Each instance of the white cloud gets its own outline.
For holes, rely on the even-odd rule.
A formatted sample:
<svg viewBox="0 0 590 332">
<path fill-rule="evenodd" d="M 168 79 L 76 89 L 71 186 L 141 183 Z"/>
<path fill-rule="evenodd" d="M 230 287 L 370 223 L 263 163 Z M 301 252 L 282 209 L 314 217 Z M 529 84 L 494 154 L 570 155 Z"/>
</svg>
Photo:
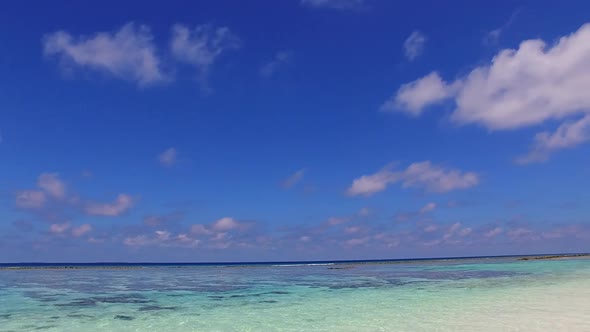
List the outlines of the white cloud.
<svg viewBox="0 0 590 332">
<path fill-rule="evenodd" d="M 370 239 L 370 237 L 366 236 L 368 237 L 356 238 L 350 239 L 345 242 L 345 245 L 348 246 L 359 246 L 364 245 L 368 243 Z"/>
<path fill-rule="evenodd" d="M 191 226 L 191 232 L 192 234 L 201 235 L 208 235 L 212 234 L 212 231 L 210 230 L 205 226 L 201 224 L 195 224 Z"/>
<path fill-rule="evenodd" d="M 328 225 L 333 226 L 341 224 L 346 223 L 352 218 L 348 217 L 329 217 L 326 222 Z"/>
<path fill-rule="evenodd" d="M 360 227 L 356 226 L 349 226 L 351 227 L 346 227 L 344 228 L 344 232 L 350 234 L 358 233 L 359 232 L 363 230 Z"/>
<path fill-rule="evenodd" d="M 400 89 L 388 100 L 381 106 L 380 110 L 386 112 L 392 112 L 399 111 L 407 113 L 414 116 L 418 116 L 429 106 L 435 104 L 452 96 L 458 88 L 458 85 L 450 85 L 444 82 L 437 72 L 433 72 L 428 75 L 415 81 L 402 85 Z"/>
<path fill-rule="evenodd" d="M 394 171 L 391 166 L 386 167 L 374 174 L 370 175 L 365 175 L 355 180 L 346 192 L 352 196 L 361 195 L 368 196 L 386 189 L 388 185 L 400 182 L 403 188 L 420 188 L 430 192 L 443 193 L 455 190 L 466 189 L 474 186 L 479 183 L 479 176 L 473 172 L 463 172 L 459 170 L 445 168 L 440 166 L 434 165 L 429 161 L 424 161 L 410 164 L 404 171 Z"/>
<path fill-rule="evenodd" d="M 90 203 L 86 206 L 85 211 L 88 215 L 104 216 L 118 216 L 126 212 L 133 206 L 134 202 L 133 198 L 131 196 L 124 194 L 119 194 L 116 200 L 112 203 Z"/>
<path fill-rule="evenodd" d="M 547 160 L 552 153 L 558 150 L 574 147 L 575 146 L 590 141 L 590 113 L 584 117 L 576 121 L 567 121 L 561 124 L 554 133 L 546 132 L 542 132 L 535 135 L 533 145 L 531 151 L 527 154 L 516 159 L 518 164 L 527 164 L 533 162 L 539 162 Z"/>
<path fill-rule="evenodd" d="M 468 227 L 466 228 L 464 228 L 459 231 L 458 234 L 462 237 L 466 236 L 472 233 L 472 228 Z"/>
<path fill-rule="evenodd" d="M 371 214 L 371 210 L 369 208 L 365 207 L 363 207 L 357 212 L 357 216 L 362 217 L 366 217 L 370 215 Z"/>
<path fill-rule="evenodd" d="M 420 209 L 419 214 L 425 214 L 433 211 L 436 209 L 437 205 L 436 203 L 430 202 Z"/>
<path fill-rule="evenodd" d="M 428 225 L 428 226 L 424 228 L 424 232 L 430 233 L 436 231 L 438 228 L 438 226 L 434 225 Z"/>
<path fill-rule="evenodd" d="M 240 40 L 226 27 L 215 27 L 211 25 L 200 25 L 191 30 L 186 26 L 179 24 L 173 26 L 172 33 L 171 49 L 172 53 L 177 60 L 192 65 L 197 69 L 201 87 L 204 91 L 210 90 L 208 84 L 208 75 L 210 68 L 221 54 L 232 49 L 236 49 L 240 47 Z"/>
<path fill-rule="evenodd" d="M 52 224 L 50 227 L 49 231 L 54 234 L 59 235 L 63 235 L 69 228 L 70 230 L 70 224 L 68 223 L 63 223 L 61 224 Z"/>
<path fill-rule="evenodd" d="M 479 178 L 477 174 L 472 172 L 464 172 L 454 169 L 447 169 L 440 166 L 433 165 L 430 161 L 425 161 L 411 164 L 405 171 L 403 175 L 403 187 L 412 187 L 423 188 L 428 191 L 442 193 L 460 189 L 466 189 L 474 186 L 479 183 Z"/>
<path fill-rule="evenodd" d="M 347 191 L 348 195 L 353 196 L 360 195 L 369 196 L 375 193 L 385 190 L 387 186 L 391 183 L 398 181 L 399 177 L 399 173 L 395 173 L 390 170 L 391 166 L 389 166 L 373 174 L 369 175 L 364 175 L 359 178 L 355 179 L 352 184 Z"/>
<path fill-rule="evenodd" d="M 48 56 L 58 56 L 64 66 L 78 66 L 102 71 L 124 80 L 135 81 L 138 85 L 143 86 L 167 80 L 162 71 L 160 61 L 157 55 L 152 36 L 148 27 L 143 25 L 138 26 L 133 23 L 128 23 L 119 30 L 113 33 L 107 32 L 100 32 L 92 37 L 73 37 L 69 32 L 61 31 L 46 35 L 43 39 L 44 54 Z"/>
<path fill-rule="evenodd" d="M 291 175 L 282 182 L 282 186 L 287 189 L 292 187 L 301 181 L 304 177 L 308 169 L 304 168 L 297 171 Z"/>
<path fill-rule="evenodd" d="M 37 190 L 26 190 L 16 193 L 16 206 L 20 208 L 40 208 L 45 204 L 46 200 L 46 196 L 44 192 Z"/>
<path fill-rule="evenodd" d="M 531 230 L 527 228 L 521 227 L 518 228 L 509 230 L 506 234 L 513 239 L 517 239 L 534 237 L 534 232 Z"/>
<path fill-rule="evenodd" d="M 177 159 L 177 150 L 174 148 L 170 148 L 159 154 L 158 159 L 161 165 L 168 167 L 172 166 L 176 163 Z"/>
<path fill-rule="evenodd" d="M 283 51 L 277 53 L 273 60 L 267 63 L 260 68 L 260 75 L 266 78 L 272 77 L 278 69 L 284 65 L 289 64 L 292 58 L 292 52 L 287 51 Z"/>
<path fill-rule="evenodd" d="M 242 227 L 242 224 L 238 222 L 234 219 L 230 217 L 225 217 L 220 219 L 213 223 L 211 228 L 215 231 L 220 232 L 225 232 L 231 230 L 237 229 Z"/>
<path fill-rule="evenodd" d="M 469 74 L 450 83 L 443 81 L 436 72 L 410 83 L 401 86 L 394 97 L 382 106 L 382 110 L 395 111 L 404 111 L 417 116 L 428 106 L 449 99 L 454 102 L 455 108 L 451 115 L 451 120 L 458 124 L 479 124 L 491 130 L 505 130 L 537 125 L 549 120 L 561 120 L 590 113 L 590 95 L 587 91 L 590 84 L 590 24 L 585 24 L 577 31 L 567 36 L 560 38 L 558 42 L 549 46 L 544 41 L 537 39 L 523 41 L 517 49 L 505 49 L 500 51 L 489 64 L 476 67 Z M 586 122 L 585 118 L 579 122 L 575 123 L 566 122 L 554 135 L 543 133 L 537 136 L 536 143 L 531 156 L 522 158 L 521 162 L 546 159 L 549 153 L 560 148 L 570 147 L 587 141 Z"/>
<path fill-rule="evenodd" d="M 457 222 L 448 227 L 447 230 L 443 233 L 441 238 L 428 241 L 423 243 L 426 246 L 434 246 L 444 244 L 449 244 L 454 245 L 459 244 L 463 241 L 462 238 L 466 237 L 472 233 L 472 228 L 468 227 L 462 227 L 462 223 Z M 436 231 L 436 227 L 432 227 L 431 230 L 429 225 L 425 231 L 426 232 L 431 232 Z"/>
<path fill-rule="evenodd" d="M 427 41 L 427 37 L 418 30 L 412 32 L 408 38 L 404 41 L 403 47 L 405 55 L 408 60 L 412 61 L 423 53 L 426 41 Z"/>
<path fill-rule="evenodd" d="M 493 238 L 499 235 L 503 232 L 503 229 L 501 227 L 497 227 L 489 231 L 484 234 L 484 237 L 489 238 Z"/>
<path fill-rule="evenodd" d="M 51 196 L 58 199 L 64 199 L 66 192 L 66 187 L 59 177 L 57 173 L 42 173 L 38 178 L 37 184 L 39 188 L 43 189 L 45 191 Z"/>
<path fill-rule="evenodd" d="M 345 9 L 352 9 L 360 7 L 364 4 L 365 0 L 301 0 L 301 4 L 304 6 L 319 8 Z"/>
<path fill-rule="evenodd" d="M 159 230 L 150 235 L 139 235 L 125 238 L 122 243 L 127 246 L 134 247 L 156 246 L 165 247 L 174 247 L 193 248 L 199 246 L 200 240 L 191 238 L 189 235 L 182 233 L 174 235 L 168 231 L 163 230 Z"/>
<path fill-rule="evenodd" d="M 81 225 L 72 229 L 72 235 L 75 237 L 79 237 L 84 235 L 92 231 L 93 227 L 89 224 L 84 224 L 82 225 Z"/>
</svg>

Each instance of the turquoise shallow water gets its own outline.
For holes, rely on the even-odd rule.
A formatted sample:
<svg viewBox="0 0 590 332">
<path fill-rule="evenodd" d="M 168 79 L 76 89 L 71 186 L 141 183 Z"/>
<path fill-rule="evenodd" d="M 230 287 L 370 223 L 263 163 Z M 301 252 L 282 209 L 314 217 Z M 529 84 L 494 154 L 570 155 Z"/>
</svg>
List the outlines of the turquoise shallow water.
<svg viewBox="0 0 590 332">
<path fill-rule="evenodd" d="M 298 331 L 590 331 L 590 259 L 574 259 L 519 261 L 514 258 L 456 260 L 386 264 L 285 265 L 273 266 L 224 267 L 220 266 L 146 267 L 139 269 L 0 270 L 0 331 Z"/>
</svg>

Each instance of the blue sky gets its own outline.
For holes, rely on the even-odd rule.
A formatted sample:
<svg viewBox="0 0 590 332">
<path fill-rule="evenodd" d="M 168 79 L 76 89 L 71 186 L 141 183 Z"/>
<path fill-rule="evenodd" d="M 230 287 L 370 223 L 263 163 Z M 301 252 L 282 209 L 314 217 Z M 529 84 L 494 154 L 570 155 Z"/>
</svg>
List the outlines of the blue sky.
<svg viewBox="0 0 590 332">
<path fill-rule="evenodd" d="M 393 258 L 588 251 L 590 240 L 590 94 L 590 29 L 585 1 L 570 1 L 567 6 L 550 1 L 448 2 L 430 1 L 336 0 L 224 1 L 168 1 L 165 6 L 104 1 L 96 4 L 20 2 L 5 2 L 0 13 L 0 38 L 4 43 L 0 62 L 0 261 L 234 261 Z"/>
</svg>

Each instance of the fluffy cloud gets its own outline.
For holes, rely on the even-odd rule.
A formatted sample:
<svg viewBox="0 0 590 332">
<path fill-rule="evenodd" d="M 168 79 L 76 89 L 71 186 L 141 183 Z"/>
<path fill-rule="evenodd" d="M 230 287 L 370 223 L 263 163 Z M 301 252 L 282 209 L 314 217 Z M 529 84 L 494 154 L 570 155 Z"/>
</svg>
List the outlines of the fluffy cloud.
<svg viewBox="0 0 590 332">
<path fill-rule="evenodd" d="M 408 38 L 404 41 L 403 47 L 405 55 L 408 60 L 412 61 L 423 53 L 425 44 L 427 40 L 426 36 L 419 31 L 413 31 Z"/>
<path fill-rule="evenodd" d="M 112 203 L 97 203 L 91 202 L 86 206 L 85 211 L 88 215 L 103 216 L 118 216 L 124 213 L 130 209 L 133 205 L 134 201 L 132 197 L 126 194 L 119 194 L 116 200 Z"/>
<path fill-rule="evenodd" d="M 24 209 L 33 208 L 40 208 L 44 205 L 46 201 L 46 197 L 44 191 L 34 190 L 26 190 L 17 192 L 16 197 L 16 206 L 20 208 L 26 208 Z"/>
<path fill-rule="evenodd" d="M 362 6 L 365 2 L 365 0 L 301 0 L 301 4 L 304 6 L 319 8 L 345 9 L 351 9 L 356 8 Z"/>
<path fill-rule="evenodd" d="M 197 70 L 202 89 L 206 91 L 209 90 L 207 78 L 211 67 L 219 56 L 229 50 L 235 49 L 240 47 L 240 40 L 226 27 L 215 27 L 211 25 L 201 25 L 191 29 L 185 25 L 178 24 L 172 27 L 172 34 L 171 49 L 172 53 L 177 60 L 194 66 Z"/>
<path fill-rule="evenodd" d="M 590 112 L 590 96 L 587 92 L 587 87 L 590 83 L 590 24 L 585 24 L 577 31 L 561 38 L 555 44 L 548 46 L 544 41 L 536 39 L 523 41 L 517 49 L 505 49 L 500 51 L 490 63 L 475 68 L 468 74 L 452 82 L 445 82 L 436 71 L 417 80 L 404 85 L 380 109 L 387 111 L 403 111 L 417 116 L 428 106 L 450 99 L 456 106 L 450 117 L 456 124 L 477 124 L 492 130 L 505 130 L 537 125 L 549 120 L 561 120 Z M 582 143 L 587 141 L 586 119 L 576 124 L 567 122 L 564 128 L 559 128 L 555 136 L 545 133 L 537 137 L 535 143 L 539 144 L 540 150 L 534 150 L 530 160 L 546 158 L 548 152 Z"/>
<path fill-rule="evenodd" d="M 48 198 L 61 199 L 65 198 L 66 194 L 66 187 L 63 181 L 59 177 L 57 173 L 42 173 L 37 180 L 37 186 L 42 190 L 25 190 L 17 192 L 16 197 L 16 206 L 20 208 L 31 209 L 40 208 L 44 206 Z"/>
<path fill-rule="evenodd" d="M 445 168 L 441 166 L 434 165 L 429 161 L 412 163 L 405 170 L 399 171 L 393 170 L 391 166 L 386 167 L 374 174 L 362 176 L 354 181 L 347 191 L 348 195 L 353 196 L 360 195 L 369 196 L 386 189 L 388 185 L 400 182 L 403 188 L 420 188 L 430 192 L 442 193 L 462 189 L 466 189 L 474 186 L 479 183 L 479 177 L 476 173 L 470 172 L 463 172 L 459 170 Z"/>
<path fill-rule="evenodd" d="M 282 66 L 291 63 L 292 53 L 287 51 L 283 51 L 277 53 L 273 60 L 267 63 L 260 68 L 260 75 L 266 78 L 272 77 L 277 70 Z"/>
<path fill-rule="evenodd" d="M 58 199 L 64 199 L 66 192 L 66 187 L 59 177 L 57 173 L 44 173 L 39 176 L 37 183 L 38 187 L 42 189 L 46 192 L 51 196 Z"/>
<path fill-rule="evenodd" d="M 168 167 L 172 166 L 176 163 L 177 159 L 177 150 L 174 148 L 169 148 L 158 155 L 158 159 L 161 165 Z"/>
<path fill-rule="evenodd" d="M 459 84 L 451 85 L 445 83 L 437 72 L 433 72 L 428 75 L 418 80 L 402 85 L 401 87 L 392 98 L 388 100 L 381 106 L 380 110 L 385 112 L 402 111 L 414 116 L 420 115 L 426 107 L 435 104 L 452 96 L 458 88 Z"/>
<path fill-rule="evenodd" d="M 100 32 L 91 37 L 73 37 L 69 32 L 61 31 L 46 35 L 43 39 L 44 54 L 48 56 L 57 56 L 65 66 L 78 66 L 101 71 L 122 79 L 137 82 L 138 85 L 143 86 L 166 80 L 161 69 L 161 65 L 153 43 L 153 38 L 148 27 L 143 25 L 138 26 L 132 23 L 128 23 L 119 30 L 113 33 L 109 32 Z"/>
<path fill-rule="evenodd" d="M 224 232 L 232 230 L 241 228 L 243 226 L 241 223 L 230 217 L 225 217 L 215 221 L 212 225 L 212 230 L 219 232 Z"/>
<path fill-rule="evenodd" d="M 287 189 L 292 187 L 294 186 L 303 179 L 307 171 L 308 170 L 304 168 L 297 171 L 291 175 L 282 182 L 282 186 Z"/>
</svg>

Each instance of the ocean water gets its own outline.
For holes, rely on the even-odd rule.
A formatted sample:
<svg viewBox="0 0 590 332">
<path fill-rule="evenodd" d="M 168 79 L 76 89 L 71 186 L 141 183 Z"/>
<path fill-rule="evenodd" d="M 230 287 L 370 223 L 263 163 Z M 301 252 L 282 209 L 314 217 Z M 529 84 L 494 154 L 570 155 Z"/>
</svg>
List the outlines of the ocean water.
<svg viewBox="0 0 590 332">
<path fill-rule="evenodd" d="M 132 266 L 128 269 L 91 268 L 69 269 L 0 269 L 0 331 L 413 331 L 590 331 L 590 259 L 569 259 L 520 261 L 516 258 L 472 259 L 400 262 L 320 264 L 316 265 L 295 264 L 211 266 L 169 265 Z"/>
</svg>

